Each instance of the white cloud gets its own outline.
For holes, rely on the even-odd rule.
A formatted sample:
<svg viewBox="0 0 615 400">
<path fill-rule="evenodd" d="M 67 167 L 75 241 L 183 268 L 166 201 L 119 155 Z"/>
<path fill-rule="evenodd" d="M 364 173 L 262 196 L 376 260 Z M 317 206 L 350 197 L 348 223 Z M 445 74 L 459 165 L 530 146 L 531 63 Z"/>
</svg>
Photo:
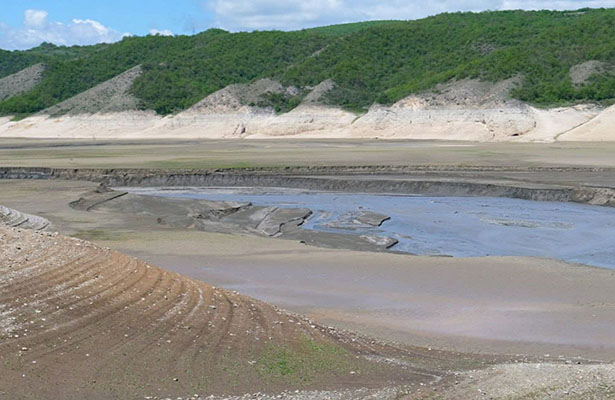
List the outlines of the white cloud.
<svg viewBox="0 0 615 400">
<path fill-rule="evenodd" d="M 45 25 L 48 14 L 45 10 L 34 10 L 30 9 L 25 11 L 24 22 L 24 26 L 32 28 L 39 28 Z"/>
<path fill-rule="evenodd" d="M 606 1 L 602 0 L 560 0 L 556 1 L 538 0 L 502 0 L 502 9 L 516 9 L 537 10 L 542 9 L 565 10 L 571 10 L 588 7 L 593 8 L 608 8 L 615 7 L 615 1 L 609 0 Z"/>
<path fill-rule="evenodd" d="M 154 29 L 150 29 L 149 31 L 149 35 L 154 35 L 154 36 L 158 35 L 163 36 L 172 36 L 174 35 L 173 32 L 167 29 L 163 30 Z"/>
<path fill-rule="evenodd" d="M 0 48 L 9 49 L 24 49 L 34 47 L 43 42 L 50 42 L 59 45 L 84 45 L 105 42 L 114 42 L 129 34 L 123 34 L 108 27 L 95 20 L 87 19 L 74 19 L 69 23 L 65 24 L 60 22 L 49 21 L 47 12 L 43 10 L 25 10 L 23 26 L 16 28 L 0 23 Z"/>
<path fill-rule="evenodd" d="M 416 19 L 444 12 L 516 9 L 558 9 L 576 9 L 586 7 L 615 7 L 615 0 L 464 0 L 460 1 L 448 0 L 431 1 L 399 0 L 289 0 L 282 2 L 275 0 L 208 0 L 205 6 L 215 14 L 215 25 L 229 30 L 277 29 L 288 30 L 339 23 L 384 19 Z"/>
</svg>

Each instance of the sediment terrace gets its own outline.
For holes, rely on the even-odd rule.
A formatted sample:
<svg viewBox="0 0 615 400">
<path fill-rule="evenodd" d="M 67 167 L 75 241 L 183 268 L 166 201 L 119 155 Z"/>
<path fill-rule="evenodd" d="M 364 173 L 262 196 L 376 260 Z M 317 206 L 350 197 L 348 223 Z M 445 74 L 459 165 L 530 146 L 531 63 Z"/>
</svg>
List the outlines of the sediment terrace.
<svg viewBox="0 0 615 400">
<path fill-rule="evenodd" d="M 42 231 L 50 229 L 51 225 L 50 221 L 45 218 L 35 215 L 24 213 L 18 210 L 13 209 L 0 205 L 0 224 L 4 224 L 13 227 L 17 227 Z"/>
<path fill-rule="evenodd" d="M 615 187 L 608 177 L 615 172 L 613 168 L 539 167 L 534 168 L 434 166 L 419 166 L 303 167 L 267 168 L 165 170 L 161 169 L 115 169 L 7 167 L 0 168 L 0 179 L 57 179 L 99 182 L 108 186 L 202 186 L 281 187 L 328 191 L 427 195 L 440 196 L 475 196 L 506 197 L 540 201 L 574 202 L 605 206 L 615 206 Z"/>
</svg>

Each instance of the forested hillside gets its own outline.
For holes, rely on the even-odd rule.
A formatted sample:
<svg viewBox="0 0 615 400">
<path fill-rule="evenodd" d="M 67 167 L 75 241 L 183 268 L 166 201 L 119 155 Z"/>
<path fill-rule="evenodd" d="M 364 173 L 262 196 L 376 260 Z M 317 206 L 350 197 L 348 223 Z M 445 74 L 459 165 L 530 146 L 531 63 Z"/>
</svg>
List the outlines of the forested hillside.
<svg viewBox="0 0 615 400">
<path fill-rule="evenodd" d="M 451 79 L 477 78 L 494 82 L 517 76 L 521 84 L 510 93 L 517 99 L 540 105 L 553 105 L 583 102 L 611 103 L 615 101 L 615 9 L 584 9 L 564 12 L 541 11 L 535 12 L 513 11 L 444 14 L 416 21 L 381 21 L 341 25 L 291 32 L 271 31 L 267 32 L 231 33 L 214 29 L 192 36 L 164 37 L 159 36 L 129 37 L 117 43 L 80 47 L 59 47 L 47 44 L 25 51 L 0 51 L 0 79 L 37 63 L 44 63 L 46 67 L 42 81 L 32 91 L 0 102 L 0 115 L 19 115 L 37 112 L 67 99 L 138 65 L 142 65 L 144 73 L 134 82 L 131 92 L 139 99 L 141 107 L 164 115 L 184 110 L 215 91 L 234 83 L 246 83 L 262 78 L 275 78 L 287 86 L 310 87 L 331 78 L 337 85 L 327 96 L 326 102 L 353 110 L 364 110 L 374 103 L 390 104 L 412 93 L 428 89 Z M 279 109 L 285 110 L 299 101 L 280 96 L 269 99 Z"/>
</svg>

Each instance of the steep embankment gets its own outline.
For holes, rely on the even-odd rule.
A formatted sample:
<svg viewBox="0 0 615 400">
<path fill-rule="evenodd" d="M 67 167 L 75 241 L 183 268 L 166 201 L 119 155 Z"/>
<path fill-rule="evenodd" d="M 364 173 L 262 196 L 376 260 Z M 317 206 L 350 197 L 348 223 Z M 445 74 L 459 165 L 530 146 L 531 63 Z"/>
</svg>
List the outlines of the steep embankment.
<svg viewBox="0 0 615 400">
<path fill-rule="evenodd" d="M 333 81 L 327 80 L 314 87 L 299 88 L 293 87 L 285 87 L 277 81 L 269 79 L 263 79 L 250 84 L 232 85 L 210 95 L 186 111 L 174 116 L 167 117 L 160 121 L 155 128 L 149 130 L 148 134 L 155 137 L 198 137 L 221 138 L 247 138 L 288 137 L 292 136 L 305 137 L 313 135 L 335 136 L 335 132 L 349 128 L 356 115 L 338 108 L 323 105 L 324 96 L 336 86 Z M 298 107 L 284 113 L 276 112 L 268 100 L 272 96 L 297 96 L 302 91 L 308 93 Z"/>
<path fill-rule="evenodd" d="M 586 123 L 568 131 L 560 135 L 557 139 L 563 141 L 615 141 L 615 106 L 611 106 Z"/>
<path fill-rule="evenodd" d="M 8 396 L 13 399 L 134 398 L 146 396 L 175 397 L 179 395 L 239 393 L 315 387 L 333 389 L 385 385 L 392 383 L 429 382 L 436 378 L 433 374 L 419 368 L 403 368 L 371 362 L 368 358 L 408 356 L 405 352 L 357 337 L 320 327 L 303 318 L 288 314 L 264 303 L 162 270 L 135 259 L 81 240 L 0 225 L 0 366 L 0 396 Z"/>
<path fill-rule="evenodd" d="M 352 128 L 367 136 L 427 139 L 493 141 L 553 141 L 559 134 L 584 123 L 596 115 L 599 110 L 593 106 L 580 106 L 556 108 L 543 110 L 511 98 L 510 93 L 518 85 L 522 78 L 515 78 L 495 83 L 467 79 L 438 85 L 435 89 L 407 97 L 390 107 L 374 106 L 366 115 L 355 122 Z"/>
</svg>

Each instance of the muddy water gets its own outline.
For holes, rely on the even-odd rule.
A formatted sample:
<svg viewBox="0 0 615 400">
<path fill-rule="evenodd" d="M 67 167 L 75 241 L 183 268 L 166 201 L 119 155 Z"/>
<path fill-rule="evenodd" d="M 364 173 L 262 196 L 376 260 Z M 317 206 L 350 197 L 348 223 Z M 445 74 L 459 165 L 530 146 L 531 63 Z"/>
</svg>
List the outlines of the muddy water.
<svg viewBox="0 0 615 400">
<path fill-rule="evenodd" d="M 375 235 L 395 238 L 400 242 L 391 251 L 425 255 L 464 257 L 493 256 L 528 256 L 543 257 L 615 269 L 615 209 L 611 208 L 569 203 L 541 202 L 501 198 L 400 196 L 312 192 L 289 189 L 257 188 L 161 188 L 151 189 L 131 188 L 132 192 L 151 195 L 227 201 L 251 202 L 255 205 L 286 207 L 307 207 L 315 213 L 304 225 L 304 229 L 345 233 L 351 235 Z M 365 211 L 388 215 L 390 219 L 377 226 L 363 223 L 359 217 Z"/>
</svg>

